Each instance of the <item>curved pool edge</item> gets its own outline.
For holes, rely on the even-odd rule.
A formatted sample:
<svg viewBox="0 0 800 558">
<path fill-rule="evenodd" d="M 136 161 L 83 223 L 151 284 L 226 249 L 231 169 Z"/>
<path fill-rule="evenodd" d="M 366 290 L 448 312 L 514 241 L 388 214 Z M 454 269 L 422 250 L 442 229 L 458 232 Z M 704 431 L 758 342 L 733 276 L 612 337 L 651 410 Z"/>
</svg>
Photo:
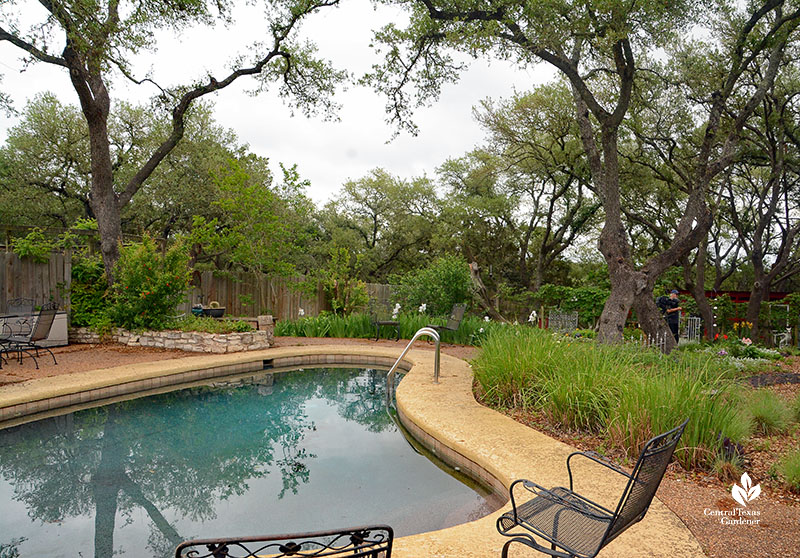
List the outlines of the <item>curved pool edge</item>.
<svg viewBox="0 0 800 558">
<path fill-rule="evenodd" d="M 516 478 L 529 478 L 546 486 L 563 485 L 566 481 L 565 459 L 573 448 L 477 403 L 472 394 L 472 370 L 465 361 L 442 353 L 440 383 L 433 384 L 433 351 L 416 349 L 405 356 L 411 368 L 397 388 L 398 412 L 405 426 L 445 461 L 475 464 L 472 475 L 497 489 L 507 487 Z M 296 358 L 299 364 L 310 355 L 336 363 L 338 357 L 351 357 L 353 363 L 365 364 L 364 359 L 373 359 L 373 364 L 382 366 L 398 357 L 401 349 L 364 345 L 323 345 L 283 347 L 245 353 L 213 356 L 205 355 L 119 367 L 40 379 L 0 387 L 0 412 L 12 405 L 42 405 L 37 402 L 68 398 L 76 404 L 91 404 L 83 394 L 104 389 L 109 398 L 125 396 L 114 392 L 121 386 L 142 385 L 154 389 L 171 389 L 164 381 L 195 370 L 229 370 L 238 366 L 243 374 L 265 359 Z M 498 555 L 506 539 L 497 533 L 495 525 L 498 516 L 510 508 L 508 504 L 496 512 L 477 520 L 445 529 L 396 539 L 393 555 L 403 558 L 420 556 L 477 558 Z M 704 556 L 699 544 L 682 522 L 659 501 L 655 499 L 646 518 L 603 550 L 603 557 L 641 557 Z M 587 463 L 576 468 L 576 477 L 590 480 L 577 488 L 605 503 L 613 502 L 621 487 L 617 475 L 600 466 Z M 514 554 L 527 555 L 518 548 Z"/>
</svg>

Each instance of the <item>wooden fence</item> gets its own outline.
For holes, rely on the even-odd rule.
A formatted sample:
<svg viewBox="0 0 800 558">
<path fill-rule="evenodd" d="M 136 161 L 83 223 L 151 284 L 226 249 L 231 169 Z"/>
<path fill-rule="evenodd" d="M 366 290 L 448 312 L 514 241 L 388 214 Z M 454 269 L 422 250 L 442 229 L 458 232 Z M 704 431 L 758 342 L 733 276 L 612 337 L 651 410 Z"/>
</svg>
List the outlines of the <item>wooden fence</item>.
<svg viewBox="0 0 800 558">
<path fill-rule="evenodd" d="M 270 314 L 279 319 L 297 319 L 301 307 L 305 316 L 315 316 L 323 311 L 331 309 L 327 302 L 321 285 L 317 285 L 314 293 L 310 296 L 300 288 L 304 278 L 293 278 L 273 277 L 255 273 L 237 272 L 221 274 L 207 271 L 200 274 L 199 286 L 193 287 L 188 294 L 186 303 L 179 307 L 178 312 L 189 312 L 192 305 L 197 304 L 207 305 L 213 301 L 226 308 L 225 315 L 236 316 L 256 316 L 262 314 Z M 392 290 L 390 285 L 376 284 L 367 284 L 367 290 L 371 298 L 388 303 L 391 297 Z"/>
<path fill-rule="evenodd" d="M 0 251 L 0 313 L 6 310 L 8 301 L 17 298 L 33 298 L 36 305 L 52 300 L 58 302 L 60 308 L 69 309 L 69 287 L 71 275 L 71 257 L 67 254 L 53 253 L 47 263 L 35 263 L 29 258 L 20 259 L 12 252 Z"/>
<path fill-rule="evenodd" d="M 256 316 L 262 314 L 271 314 L 278 319 L 297 319 L 301 307 L 305 316 L 314 316 L 325 310 L 329 310 L 322 287 L 318 285 L 313 296 L 308 296 L 299 289 L 302 278 L 271 277 L 261 274 L 239 272 L 220 274 L 208 271 L 200 274 L 199 285 L 191 288 L 184 303 L 177 308 L 178 313 L 188 313 L 193 304 L 201 303 L 207 305 L 213 300 L 226 309 L 227 316 Z M 69 310 L 69 289 L 71 281 L 71 258 L 69 254 L 53 252 L 48 263 L 38 264 L 28 258 L 20 259 L 12 252 L 0 251 L 0 313 L 6 310 L 8 300 L 16 298 L 34 298 L 36 305 L 51 300 L 57 301 L 61 308 Z M 392 289 L 390 285 L 367 284 L 367 290 L 371 297 L 387 303 L 391 297 Z"/>
</svg>

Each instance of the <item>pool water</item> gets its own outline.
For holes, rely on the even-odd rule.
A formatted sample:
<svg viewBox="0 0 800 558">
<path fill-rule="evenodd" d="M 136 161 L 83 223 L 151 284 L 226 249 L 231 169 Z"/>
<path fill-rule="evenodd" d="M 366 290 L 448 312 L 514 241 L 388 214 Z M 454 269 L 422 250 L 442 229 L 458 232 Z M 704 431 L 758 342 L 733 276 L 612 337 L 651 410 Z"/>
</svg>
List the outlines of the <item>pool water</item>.
<svg viewBox="0 0 800 558">
<path fill-rule="evenodd" d="M 486 489 L 416 452 L 386 410 L 385 371 L 335 368 L 262 375 L 201 386 L 85 410 L 0 431 L 0 557 L 115 556 L 171 556 L 175 546 L 184 539 L 310 531 L 372 523 L 389 523 L 399 536 L 440 529 L 482 517 L 502 505 Z"/>
</svg>

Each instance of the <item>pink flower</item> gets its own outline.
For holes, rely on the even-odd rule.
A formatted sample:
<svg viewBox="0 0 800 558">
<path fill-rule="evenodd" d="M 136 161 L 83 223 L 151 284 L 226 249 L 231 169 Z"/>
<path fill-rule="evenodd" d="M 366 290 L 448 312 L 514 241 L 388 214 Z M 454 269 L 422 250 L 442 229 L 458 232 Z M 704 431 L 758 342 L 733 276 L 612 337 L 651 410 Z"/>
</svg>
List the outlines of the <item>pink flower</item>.
<svg viewBox="0 0 800 558">
<path fill-rule="evenodd" d="M 749 338 L 743 338 L 742 337 L 741 342 L 747 346 L 748 346 L 752 344 L 752 340 Z"/>
</svg>

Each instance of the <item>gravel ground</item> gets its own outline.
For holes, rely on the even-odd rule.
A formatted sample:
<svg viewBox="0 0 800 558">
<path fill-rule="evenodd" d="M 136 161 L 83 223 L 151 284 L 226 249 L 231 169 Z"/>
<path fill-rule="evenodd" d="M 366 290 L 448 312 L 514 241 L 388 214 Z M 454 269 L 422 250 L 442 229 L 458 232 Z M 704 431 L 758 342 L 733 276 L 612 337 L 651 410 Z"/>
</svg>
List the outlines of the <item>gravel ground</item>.
<svg viewBox="0 0 800 558">
<path fill-rule="evenodd" d="M 759 524 L 723 524 L 714 512 L 731 511 L 739 507 L 730 496 L 730 484 L 726 485 L 715 478 L 701 475 L 691 475 L 676 469 L 670 472 L 659 489 L 658 497 L 677 514 L 698 539 L 710 558 L 800 557 L 800 502 L 793 496 L 766 487 L 760 498 L 748 504 L 747 509 L 760 514 L 750 518 L 759 520 Z M 46 353 L 39 359 L 40 369 L 36 370 L 30 358 L 25 357 L 21 366 L 13 360 L 0 369 L 0 385 L 24 381 L 30 379 L 136 363 L 178 358 L 195 354 L 180 351 L 125 347 L 116 345 L 76 345 L 54 349 L 59 365 L 55 365 Z M 377 342 L 353 339 L 325 339 L 278 337 L 275 343 L 277 347 L 316 344 L 351 345 L 365 344 L 403 348 L 407 342 L 383 340 Z M 760 378 L 754 383 L 771 385 L 774 379 L 782 383 L 771 388 L 786 396 L 796 393 L 799 384 L 790 385 L 800 373 L 800 359 L 794 358 L 780 373 L 768 378 Z M 443 352 L 467 360 L 473 358 L 478 351 L 473 347 L 442 345 Z M 800 434 L 797 428 L 788 443 L 800 446 Z M 433 351 L 433 344 L 419 343 L 416 347 Z M 582 444 L 575 440 L 570 440 L 579 448 Z M 762 481 L 758 478 L 753 478 L 755 484 Z M 523 417 L 514 417 L 525 422 Z"/>
</svg>

